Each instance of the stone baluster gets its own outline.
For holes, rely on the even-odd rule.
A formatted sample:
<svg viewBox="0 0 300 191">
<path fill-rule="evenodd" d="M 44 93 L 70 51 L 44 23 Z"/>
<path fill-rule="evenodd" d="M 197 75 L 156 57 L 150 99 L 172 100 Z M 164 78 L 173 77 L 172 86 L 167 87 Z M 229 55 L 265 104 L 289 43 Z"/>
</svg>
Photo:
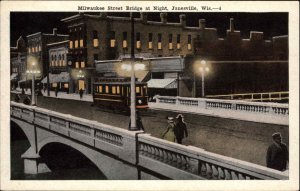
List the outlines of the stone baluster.
<svg viewBox="0 0 300 191">
<path fill-rule="evenodd" d="M 233 171 L 231 171 L 231 176 L 233 180 L 238 180 L 238 178 L 235 172 Z"/>
<path fill-rule="evenodd" d="M 232 180 L 232 179 L 231 175 L 227 169 L 223 170 L 225 171 L 225 180 Z"/>
<path fill-rule="evenodd" d="M 239 172 L 238 177 L 238 179 L 241 180 L 245 180 L 245 177 L 241 174 Z"/>
<path fill-rule="evenodd" d="M 213 174 L 212 170 L 211 165 L 207 163 L 206 162 L 207 173 L 207 177 L 208 179 L 212 179 L 212 172 Z"/>
<path fill-rule="evenodd" d="M 203 161 L 201 164 L 200 173 L 203 177 L 206 177 L 207 175 L 207 170 L 206 165 Z"/>
<path fill-rule="evenodd" d="M 212 179 L 213 179 L 217 180 L 219 175 L 219 173 L 216 167 L 214 166 L 216 165 L 212 165 Z"/>
<path fill-rule="evenodd" d="M 219 173 L 218 179 L 220 180 L 224 180 L 225 178 L 225 174 L 221 167 L 218 167 L 218 175 Z"/>
</svg>

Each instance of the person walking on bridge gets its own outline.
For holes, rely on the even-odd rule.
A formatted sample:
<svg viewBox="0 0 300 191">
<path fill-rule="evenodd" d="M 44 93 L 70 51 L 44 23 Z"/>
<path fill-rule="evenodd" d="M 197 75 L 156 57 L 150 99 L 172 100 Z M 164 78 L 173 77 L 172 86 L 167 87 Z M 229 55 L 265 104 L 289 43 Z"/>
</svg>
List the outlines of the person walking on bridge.
<svg viewBox="0 0 300 191">
<path fill-rule="evenodd" d="M 177 120 L 176 124 L 174 128 L 174 131 L 176 138 L 177 143 L 182 144 L 182 140 L 184 137 L 188 137 L 188 134 L 186 124 L 184 121 L 184 118 L 182 114 L 178 114 L 176 118 Z"/>
<path fill-rule="evenodd" d="M 174 142 L 175 142 L 175 137 L 174 130 L 175 124 L 174 119 L 175 118 L 171 117 L 166 118 L 168 119 L 168 125 L 166 131 L 163 133 L 162 138 L 169 141 Z"/>
<path fill-rule="evenodd" d="M 80 97 L 81 100 L 83 96 L 83 90 L 82 87 L 79 91 Z"/>
<path fill-rule="evenodd" d="M 288 150 L 286 144 L 282 143 L 282 138 L 280 133 L 278 132 L 272 135 L 273 140 L 273 144 L 272 144 L 268 147 L 266 159 L 267 167 L 281 171 L 283 171 L 287 169 L 287 165 L 289 158 Z"/>
</svg>

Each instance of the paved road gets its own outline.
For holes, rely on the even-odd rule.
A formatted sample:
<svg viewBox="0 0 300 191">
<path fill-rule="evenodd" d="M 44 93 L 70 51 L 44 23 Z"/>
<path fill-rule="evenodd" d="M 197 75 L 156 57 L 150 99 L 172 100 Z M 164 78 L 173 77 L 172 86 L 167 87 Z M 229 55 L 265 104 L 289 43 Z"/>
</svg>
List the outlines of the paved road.
<svg viewBox="0 0 300 191">
<path fill-rule="evenodd" d="M 191 145 L 202 148 L 208 151 L 235 158 L 262 165 L 265 165 L 265 156 L 267 147 L 272 141 L 271 134 L 278 131 L 282 133 L 284 142 L 288 144 L 288 126 L 266 124 L 236 120 L 219 118 L 194 114 L 184 114 L 186 122 L 188 127 L 189 137 L 183 140 L 183 145 Z M 122 113 L 116 113 L 91 106 L 91 103 L 71 100 L 65 100 L 38 96 L 38 106 L 44 108 L 63 113 L 69 114 L 80 117 L 101 122 L 107 124 L 126 129 L 128 127 L 129 117 Z M 151 134 L 156 137 L 160 137 L 167 125 L 166 119 L 167 115 L 176 117 L 177 113 L 168 111 L 149 110 L 141 112 L 141 116 L 146 132 Z"/>
</svg>

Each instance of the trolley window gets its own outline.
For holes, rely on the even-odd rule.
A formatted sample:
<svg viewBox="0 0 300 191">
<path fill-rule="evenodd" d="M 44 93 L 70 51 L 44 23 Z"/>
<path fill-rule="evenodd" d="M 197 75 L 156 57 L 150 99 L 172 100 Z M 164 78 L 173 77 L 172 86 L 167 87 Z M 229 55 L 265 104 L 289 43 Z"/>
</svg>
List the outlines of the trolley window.
<svg viewBox="0 0 300 191">
<path fill-rule="evenodd" d="M 99 88 L 98 92 L 102 93 L 102 85 L 100 85 Z"/>
<path fill-rule="evenodd" d="M 117 86 L 117 94 L 120 94 L 120 86 Z"/>
<path fill-rule="evenodd" d="M 116 94 L 116 86 L 112 86 L 112 94 Z"/>
<path fill-rule="evenodd" d="M 105 87 L 105 93 L 109 93 L 109 86 L 107 84 Z"/>
</svg>

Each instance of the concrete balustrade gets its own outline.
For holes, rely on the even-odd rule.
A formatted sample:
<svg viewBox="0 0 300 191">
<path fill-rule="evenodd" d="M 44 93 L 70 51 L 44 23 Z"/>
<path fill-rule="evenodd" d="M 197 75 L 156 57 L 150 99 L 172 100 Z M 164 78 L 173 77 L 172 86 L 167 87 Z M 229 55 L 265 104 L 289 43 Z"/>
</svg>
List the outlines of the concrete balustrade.
<svg viewBox="0 0 300 191">
<path fill-rule="evenodd" d="M 184 112 L 197 113 L 206 115 L 243 120 L 266 123 L 271 123 L 283 125 L 288 125 L 288 121 L 289 109 L 288 104 L 270 103 L 253 102 L 238 100 L 220 100 L 216 99 L 194 98 L 180 97 L 160 96 L 156 96 L 156 103 L 149 103 L 150 108 L 157 109 L 161 109 L 172 110 L 180 112 Z"/>
<path fill-rule="evenodd" d="M 19 103 L 11 102 L 11 114 L 12 120 L 16 119 L 23 124 L 28 123 L 28 127 L 38 128 L 34 130 L 29 130 L 26 134 L 30 140 L 31 146 L 29 150 L 23 155 L 25 167 L 27 173 L 34 173 L 45 172 L 47 169 L 45 164 L 39 162 L 39 151 L 43 145 L 44 139 L 51 139 L 54 134 L 46 135 L 46 132 L 55 132 L 56 135 L 62 135 L 63 138 L 75 141 L 88 149 L 92 148 L 96 151 L 109 153 L 118 159 L 125 162 L 138 169 L 149 169 L 145 172 L 141 172 L 141 177 L 144 177 L 155 176 L 145 173 L 150 171 L 168 178 L 180 180 L 189 179 L 243 180 L 266 179 L 288 179 L 288 176 L 284 173 L 258 165 L 209 152 L 202 149 L 191 146 L 186 146 L 153 137 L 140 131 L 130 131 L 93 121 L 51 111 L 32 106 L 28 106 Z M 228 105 L 214 103 L 217 107 L 221 107 L 227 109 Z M 93 160 L 101 160 L 97 158 Z M 190 105 L 188 107 L 195 107 Z"/>
<path fill-rule="evenodd" d="M 139 157 L 139 164 L 150 169 L 154 169 L 160 173 L 168 177 L 186 179 L 194 178 L 197 179 L 213 179 L 220 180 L 224 179 L 229 180 L 243 180 L 266 179 L 285 179 L 289 178 L 282 173 L 262 166 L 212 153 L 196 147 L 179 145 L 178 144 L 152 137 L 146 134 L 139 135 L 138 145 Z M 171 166 L 166 170 L 166 165 Z M 174 175 L 175 169 L 178 169 Z"/>
</svg>

